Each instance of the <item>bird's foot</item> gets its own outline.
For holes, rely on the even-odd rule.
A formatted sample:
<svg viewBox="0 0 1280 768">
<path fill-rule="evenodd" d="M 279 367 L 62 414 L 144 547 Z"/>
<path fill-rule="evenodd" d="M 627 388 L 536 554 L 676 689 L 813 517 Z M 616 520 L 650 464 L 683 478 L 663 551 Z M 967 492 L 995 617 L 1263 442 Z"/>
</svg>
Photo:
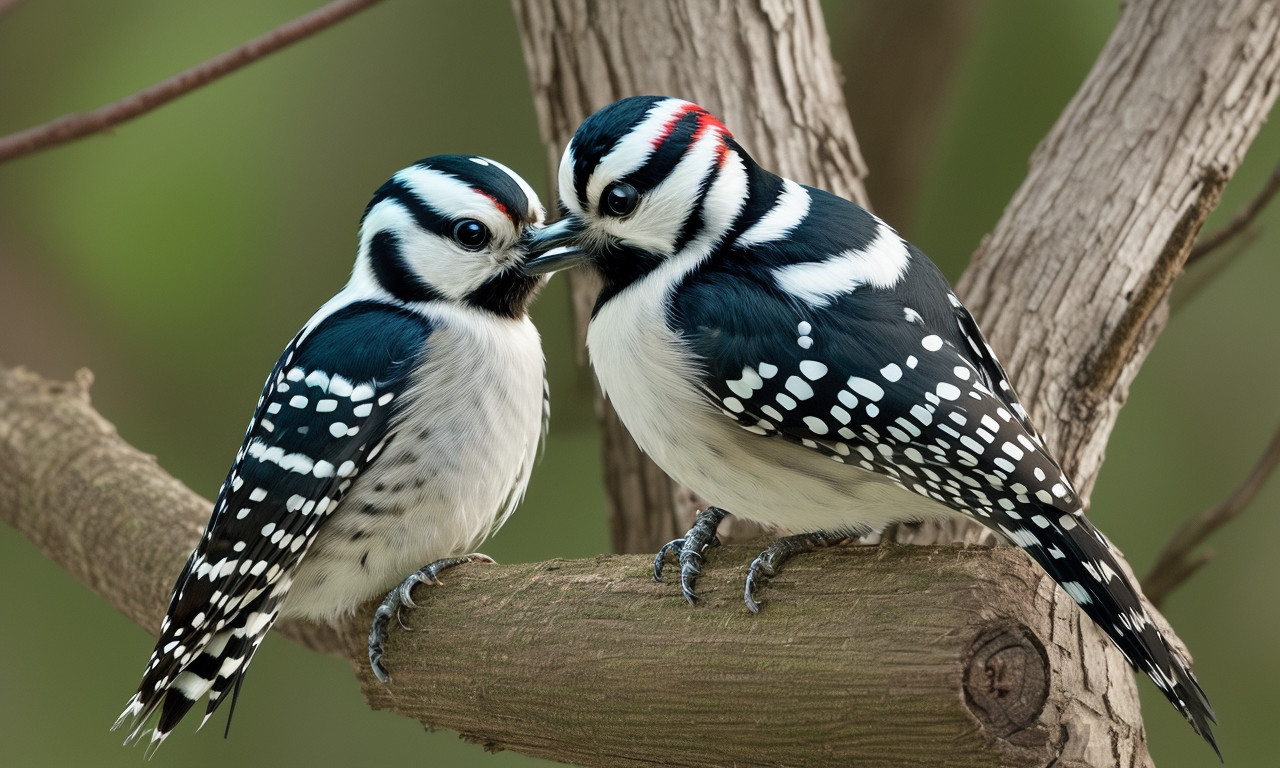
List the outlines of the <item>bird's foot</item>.
<svg viewBox="0 0 1280 768">
<path fill-rule="evenodd" d="M 654 562 L 654 580 L 661 582 L 667 552 L 675 553 L 681 568 L 681 586 L 685 599 L 691 604 L 696 602 L 697 596 L 693 588 L 701 569 L 701 564 L 705 550 L 720 543 L 716 533 L 719 524 L 728 513 L 724 510 L 716 507 L 709 507 L 698 512 L 695 523 L 683 537 L 667 543 L 656 554 Z"/>
<path fill-rule="evenodd" d="M 749 567 L 744 593 L 744 601 L 748 609 L 753 613 L 759 613 L 760 605 L 754 595 L 759 581 L 775 576 L 782 563 L 795 555 L 816 550 L 823 547 L 836 545 L 855 538 L 847 534 L 840 534 L 825 532 L 813 532 L 784 537 L 775 541 L 757 556 Z"/>
<path fill-rule="evenodd" d="M 465 555 L 437 560 L 417 570 L 389 592 L 376 612 L 368 639 L 369 660 L 373 673 L 383 683 L 388 683 L 389 677 L 381 662 L 390 619 L 394 615 L 398 621 L 401 607 L 417 608 L 411 596 L 413 588 L 420 583 L 436 586 L 443 584 L 438 575 L 443 571 L 458 565 L 471 562 L 495 563 L 493 559 L 481 553 L 474 553 Z"/>
</svg>

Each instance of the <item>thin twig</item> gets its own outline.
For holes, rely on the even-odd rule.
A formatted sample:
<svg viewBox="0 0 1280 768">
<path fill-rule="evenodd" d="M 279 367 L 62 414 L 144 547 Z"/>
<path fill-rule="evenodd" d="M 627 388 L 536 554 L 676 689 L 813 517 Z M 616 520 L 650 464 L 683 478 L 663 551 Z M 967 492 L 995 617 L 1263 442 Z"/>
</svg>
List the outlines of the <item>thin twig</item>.
<svg viewBox="0 0 1280 768">
<path fill-rule="evenodd" d="M 4 15 L 10 11 L 19 4 L 23 0 L 0 0 L 0 16 Z"/>
<path fill-rule="evenodd" d="M 145 113 L 287 46 L 314 34 L 374 4 L 380 0 L 336 0 L 293 20 L 269 32 L 146 89 L 87 113 L 69 114 L 42 125 L 0 138 L 0 163 L 31 153 L 100 132 Z"/>
<path fill-rule="evenodd" d="M 1201 238 L 1192 249 L 1184 264 L 1188 267 L 1243 231 L 1280 190 L 1280 163 L 1278 163 L 1269 176 L 1267 181 L 1256 197 L 1225 226 Z"/>
<path fill-rule="evenodd" d="M 1178 586 L 1214 557 L 1214 551 L 1207 550 L 1193 555 L 1193 550 L 1214 532 L 1239 515 L 1257 495 L 1280 463 L 1280 428 L 1278 428 L 1262 456 L 1244 481 L 1227 499 L 1203 513 L 1185 521 L 1164 547 L 1151 571 L 1143 581 L 1143 589 L 1149 600 L 1157 606 Z"/>
<path fill-rule="evenodd" d="M 1206 260 L 1204 264 L 1193 272 L 1185 274 L 1179 278 L 1170 297 L 1170 309 L 1175 315 L 1195 300 L 1245 251 L 1256 242 L 1262 232 L 1255 227 L 1239 233 L 1228 243 L 1224 243 L 1217 258 Z"/>
</svg>

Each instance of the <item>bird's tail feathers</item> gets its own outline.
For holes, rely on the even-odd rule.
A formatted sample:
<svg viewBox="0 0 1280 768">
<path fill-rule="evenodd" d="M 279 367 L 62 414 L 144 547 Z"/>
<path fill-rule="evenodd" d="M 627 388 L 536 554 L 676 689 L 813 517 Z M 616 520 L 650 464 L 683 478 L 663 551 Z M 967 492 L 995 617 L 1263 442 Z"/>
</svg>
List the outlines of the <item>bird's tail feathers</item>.
<svg viewBox="0 0 1280 768">
<path fill-rule="evenodd" d="M 1099 627 L 1108 635 L 1133 667 L 1147 674 L 1196 732 L 1210 744 L 1221 759 L 1221 755 L 1209 725 L 1218 723 L 1206 695 L 1186 663 L 1152 622 L 1135 587 L 1130 581 L 1109 542 L 1082 514 L 1064 514 L 1059 510 L 1046 510 L 1021 530 L 1033 534 L 1016 536 L 1015 542 L 1030 554 Z"/>
</svg>

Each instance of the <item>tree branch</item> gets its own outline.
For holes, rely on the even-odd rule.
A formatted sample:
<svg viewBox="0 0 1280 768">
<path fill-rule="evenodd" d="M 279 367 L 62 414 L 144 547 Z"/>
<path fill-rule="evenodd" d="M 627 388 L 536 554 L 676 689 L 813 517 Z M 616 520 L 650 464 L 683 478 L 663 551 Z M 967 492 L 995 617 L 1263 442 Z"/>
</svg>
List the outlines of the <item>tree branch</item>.
<svg viewBox="0 0 1280 768">
<path fill-rule="evenodd" d="M 852 762 L 883 766 L 939 756 L 955 765 L 1149 765 L 1133 680 L 1117 651 L 1020 551 L 886 548 L 828 551 L 798 561 L 765 592 L 772 604 L 755 620 L 739 613 L 740 572 L 707 567 L 700 611 L 645 579 L 647 558 L 604 558 L 588 562 L 464 568 L 447 588 L 429 593 L 430 609 L 407 614 L 415 633 L 395 633 L 387 658 L 394 684 L 377 688 L 367 672 L 361 645 L 369 610 L 336 631 L 292 632 L 310 647 L 345 650 L 372 701 L 494 746 L 593 764 L 747 764 Z M 1276 98 L 1279 19 L 1261 0 L 1234 4 L 1132 0 L 1093 71 L 1033 160 L 1030 176 L 970 269 L 963 287 L 1060 457 L 1088 489 L 1127 386 L 1163 324 L 1165 295 L 1199 225 Z M 826 42 L 813 2 L 729 4 L 710 22 L 694 3 L 653 30 L 644 19 L 614 16 L 624 4 L 588 5 L 581 16 L 556 18 L 556 3 L 517 3 L 528 41 L 535 22 L 555 47 L 547 69 L 531 65 L 545 135 L 559 137 L 630 81 L 622 62 L 641 61 L 664 74 L 670 89 L 719 111 L 767 166 L 850 195 L 857 149 L 842 136 L 820 71 L 809 84 L 793 76 Z M 52 385 L 20 372 L 0 371 L 0 515 L 81 580 L 146 628 L 157 626 L 175 575 L 210 506 L 122 442 L 87 403 L 86 384 Z M 728 12 L 750 33 L 741 42 L 702 32 L 723 27 Z M 680 82 L 673 59 L 685 49 L 706 57 Z M 788 159 L 823 158 L 817 177 L 797 172 Z M 787 104 L 782 116 L 755 114 L 756 105 Z M 715 724 L 689 740 L 689 721 Z M 744 559 L 742 551 L 721 550 L 724 561 Z"/>
<path fill-rule="evenodd" d="M 1238 516 L 1252 502 L 1280 463 L 1280 428 L 1278 428 L 1258 461 L 1241 485 L 1224 501 L 1201 514 L 1186 520 L 1169 540 L 1157 558 L 1154 566 L 1143 581 L 1143 588 L 1152 603 L 1159 606 L 1170 593 L 1215 556 L 1213 550 L 1206 550 L 1193 557 L 1192 552 L 1213 533 Z"/>
<path fill-rule="evenodd" d="M 334 0 L 334 1 L 239 46 L 171 77 L 153 86 L 90 112 L 66 115 L 47 123 L 0 138 L 0 163 L 106 130 L 159 107 L 181 96 L 231 73 L 274 52 L 315 34 L 344 19 L 374 4 L 380 0 Z M 8 9 L 0 4 L 0 14 Z"/>
<path fill-rule="evenodd" d="M 1167 296 L 1199 229 L 1274 103 L 1280 81 L 1280 20 L 1273 5 L 1257 0 L 1236 4 L 1144 0 L 1126 3 L 1119 23 L 1083 85 L 1032 158 L 1029 174 L 959 283 L 958 290 L 975 313 L 1053 451 L 1086 499 L 1096 480 L 1107 441 L 1131 383 L 1168 320 Z"/>
<path fill-rule="evenodd" d="M 1186 260 L 1186 266 L 1189 266 L 1234 238 L 1244 231 L 1280 190 L 1280 163 L 1278 163 L 1255 198 L 1226 225 L 1219 229 L 1198 239 Z"/>
<path fill-rule="evenodd" d="M 755 550 L 714 549 L 699 586 L 704 601 L 693 611 L 670 586 L 652 582 L 649 556 L 604 556 L 588 560 L 458 568 L 445 588 L 418 591 L 420 609 L 403 614 L 410 631 L 393 631 L 385 657 L 393 681 L 384 687 L 368 671 L 365 638 L 376 600 L 337 629 L 297 623 L 280 628 L 293 640 L 313 649 L 343 654 L 357 671 L 367 702 L 490 746 L 589 765 L 773 765 L 784 753 L 787 764 L 892 766 L 910 762 L 959 766 L 1040 765 L 1075 749 L 1094 766 L 1111 760 L 1112 741 L 1079 735 L 1124 729 L 1118 752 L 1138 766 L 1146 761 L 1134 682 L 1109 642 L 1025 555 L 1013 549 L 904 547 L 836 548 L 798 559 L 764 589 L 765 611 L 752 617 L 741 604 L 742 564 Z M 0 517 L 132 620 L 152 632 L 160 621 L 173 581 L 211 506 L 163 472 L 151 458 L 127 445 L 88 403 L 88 373 L 69 384 L 51 383 L 25 371 L 0 368 Z M 1085 675 L 1073 660 L 1082 650 L 1102 660 L 1104 673 Z"/>
</svg>

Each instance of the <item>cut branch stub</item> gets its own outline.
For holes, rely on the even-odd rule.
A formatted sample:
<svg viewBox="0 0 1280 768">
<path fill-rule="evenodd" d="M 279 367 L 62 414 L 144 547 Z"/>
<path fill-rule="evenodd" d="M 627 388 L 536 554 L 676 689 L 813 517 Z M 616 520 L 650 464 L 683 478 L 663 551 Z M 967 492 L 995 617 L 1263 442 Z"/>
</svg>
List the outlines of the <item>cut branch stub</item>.
<svg viewBox="0 0 1280 768">
<path fill-rule="evenodd" d="M 1037 721 L 1048 699 L 1050 672 L 1044 646 L 1026 626 L 1019 624 L 993 624 L 980 632 L 964 655 L 965 671 L 964 687 L 966 703 L 977 719 L 994 735 L 1023 746 L 1033 746 L 1044 741 L 1046 736 Z"/>
</svg>

